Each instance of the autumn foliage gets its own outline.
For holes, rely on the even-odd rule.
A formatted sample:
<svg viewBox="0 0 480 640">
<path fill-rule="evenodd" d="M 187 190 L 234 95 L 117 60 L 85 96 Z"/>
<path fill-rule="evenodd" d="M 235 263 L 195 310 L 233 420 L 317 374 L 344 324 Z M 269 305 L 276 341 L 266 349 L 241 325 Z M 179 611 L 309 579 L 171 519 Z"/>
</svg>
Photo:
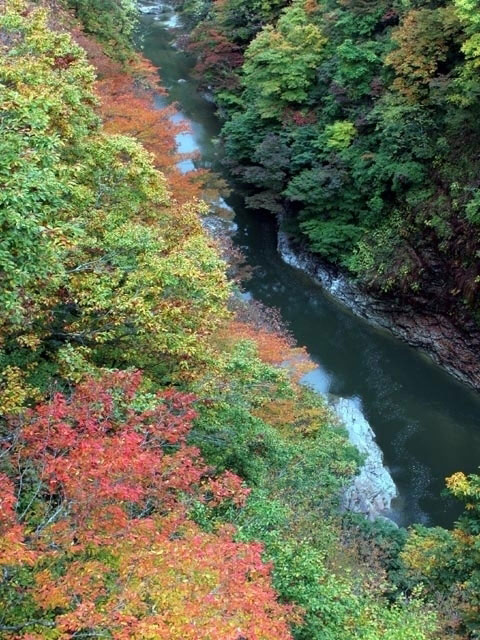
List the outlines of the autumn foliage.
<svg viewBox="0 0 480 640">
<path fill-rule="evenodd" d="M 0 124 L 5 153 L 1 153 L 2 209 L 5 213 L 0 250 L 0 271 L 6 274 L 0 292 L 0 411 L 11 413 L 41 398 L 57 375 L 74 382 L 101 366 L 142 368 L 158 379 L 174 369 L 192 372 L 197 356 L 205 360 L 206 350 L 202 340 L 227 313 L 223 305 L 229 294 L 223 265 L 212 242 L 205 236 L 198 213 L 205 209 L 196 197 L 199 191 L 198 175 L 182 175 L 176 166 L 175 127 L 169 126 L 171 110 L 156 112 L 144 89 L 152 83 L 152 67 L 134 59 L 129 76 L 92 44 L 87 55 L 57 23 L 52 30 L 50 13 L 42 8 L 20 10 L 12 0 L 0 16 L 0 85 L 8 116 Z M 138 134 L 138 123 L 144 122 L 154 155 L 145 150 L 130 134 Z M 99 63 L 100 85 L 87 58 Z M 99 114 L 103 102 L 107 126 L 103 126 Z M 80 32 L 77 39 L 86 45 L 90 41 Z M 104 81 L 103 101 L 96 93 Z"/>
<path fill-rule="evenodd" d="M 153 154 L 155 167 L 163 172 L 169 178 L 169 186 L 176 201 L 182 204 L 200 196 L 206 172 L 199 169 L 184 174 L 178 169 L 177 164 L 185 159 L 185 154 L 179 154 L 176 149 L 176 135 L 187 131 L 187 127 L 174 118 L 176 112 L 174 106 L 166 106 L 162 108 L 155 108 L 151 92 L 140 84 L 136 86 L 132 77 L 122 73 L 104 78 L 98 84 L 98 91 L 101 98 L 101 109 L 105 130 L 110 133 L 133 136 L 141 142 L 145 148 Z M 144 72 L 142 68 L 140 78 L 144 78 Z"/>
<path fill-rule="evenodd" d="M 205 534 L 188 517 L 189 506 L 198 501 L 214 508 L 228 501 L 240 508 L 249 496 L 240 479 L 229 471 L 217 477 L 204 462 L 197 448 L 188 445 L 187 438 L 196 414 L 193 395 L 170 391 L 148 394 L 141 392 L 142 377 L 139 372 L 117 372 L 79 384 L 70 397 L 57 393 L 51 401 L 31 410 L 21 419 L 12 419 L 2 446 L 9 456 L 9 469 L 0 476 L 2 495 L 0 503 L 1 564 L 7 574 L 20 565 L 29 566 L 33 577 L 29 594 L 37 609 L 37 618 L 11 631 L 23 631 L 11 637 L 28 638 L 45 636 L 30 634 L 46 625 L 58 629 L 62 639 L 88 629 L 117 638 L 210 638 L 289 639 L 288 621 L 294 619 L 293 609 L 278 604 L 270 582 L 270 568 L 261 561 L 262 545 L 235 542 L 233 526 Z M 25 477 L 36 478 L 25 496 Z"/>
<path fill-rule="evenodd" d="M 186 154 L 177 153 L 176 136 L 187 131 L 187 125 L 178 121 L 174 104 L 162 106 L 155 103 L 155 98 L 160 99 L 165 96 L 165 90 L 159 85 L 157 69 L 146 59 L 135 56 L 128 62 L 128 74 L 122 65 L 108 57 L 95 39 L 85 34 L 80 25 L 76 25 L 73 32 L 74 40 L 85 49 L 90 62 L 95 68 L 98 75 L 96 86 L 97 93 L 100 99 L 99 108 L 105 131 L 110 134 L 133 136 L 153 155 L 155 167 L 161 171 L 168 177 L 169 187 L 175 200 L 182 204 L 200 196 L 207 172 L 201 168 L 184 173 L 178 167 L 178 163 L 186 159 Z"/>
<path fill-rule="evenodd" d="M 221 509 L 242 510 L 249 493 L 240 477 L 228 470 L 218 474 L 188 440 L 196 414 L 194 395 L 160 385 L 157 379 L 171 374 L 181 360 L 186 370 L 198 347 L 208 355 L 207 336 L 227 313 L 224 302 L 229 292 L 214 249 L 203 233 L 194 199 L 200 194 L 201 172 L 180 173 L 174 137 L 182 130 L 173 123 L 174 108 L 155 109 L 150 89 L 156 84 L 156 72 L 138 57 L 129 62 L 129 74 L 76 25 L 73 32 L 79 47 L 62 30 L 62 15 L 53 18 L 47 11 L 11 2 L 2 18 L 2 51 L 9 52 L 0 65 L 1 80 L 7 78 L 11 120 L 5 124 L 9 151 L 1 170 L 7 174 L 17 167 L 16 179 L 3 196 L 9 220 L 24 219 L 28 230 L 11 228 L 5 242 L 25 240 L 11 269 L 12 283 L 2 327 L 2 407 L 5 415 L 0 430 L 0 635 L 12 638 L 68 638 L 79 637 L 261 640 L 290 638 L 289 623 L 299 620 L 299 612 L 278 602 L 261 544 L 237 541 L 234 526 L 213 526 L 205 531 L 189 516 L 198 505 L 212 514 Z M 126 358 L 153 367 L 144 382 L 140 371 L 119 371 Z M 22 179 L 29 187 L 18 200 Z M 32 266 L 26 278 L 22 258 Z M 17 157 L 19 147 L 26 150 L 21 162 Z M 144 141 L 147 154 L 132 137 Z M 97 80 L 86 58 L 96 66 Z M 43 262 L 39 270 L 35 245 Z M 209 283 L 208 271 L 217 274 Z M 20 114 L 22 101 L 29 107 Z M 49 399 L 32 406 L 50 393 Z M 16 314 L 7 318 L 11 306 Z"/>
<path fill-rule="evenodd" d="M 336 533 L 338 495 L 356 468 L 357 457 L 324 400 L 297 383 L 312 363 L 286 332 L 277 314 L 233 296 L 219 252 L 224 247 L 205 234 L 199 215 L 207 209 L 197 198 L 205 192 L 203 171 L 180 172 L 174 136 L 181 132 L 176 114 L 157 85 L 157 71 L 132 50 L 134 0 L 40 0 L 0 0 L 0 95 L 6 106 L 0 120 L 0 203 L 3 218 L 0 253 L 0 638 L 60 640 L 78 638 L 193 640 L 314 640 L 430 640 L 435 623 L 429 612 L 422 616 L 416 603 L 390 607 L 391 586 L 370 589 L 340 562 Z M 238 85 L 235 73 L 242 61 L 241 49 L 220 31 L 203 32 L 209 49 L 199 62 L 225 92 Z M 297 35 L 319 40 L 296 10 L 291 23 L 284 21 L 277 78 L 298 93 L 299 74 L 290 74 L 282 61 L 298 50 L 313 73 L 311 52 Z M 224 0 L 214 4 L 228 26 L 238 14 L 248 19 L 247 33 L 257 31 L 271 9 L 279 13 L 285 0 Z M 281 180 L 289 160 L 289 147 L 273 135 L 258 147 L 268 162 L 261 173 L 268 182 Z M 288 101 L 283 124 L 294 123 L 306 131 L 317 123 L 317 112 Z M 340 121 L 328 135 L 338 147 L 354 135 L 350 124 Z M 268 78 L 263 74 L 263 97 L 268 107 Z M 313 16 L 317 3 L 306 2 Z"/>
<path fill-rule="evenodd" d="M 195 67 L 195 72 L 204 85 L 212 85 L 217 89 L 225 88 L 232 89 L 238 86 L 238 78 L 233 72 L 243 64 L 244 59 L 241 47 L 231 41 L 220 31 L 201 25 L 195 32 L 195 36 L 190 46 L 190 50 L 197 55 L 197 63 Z"/>
</svg>

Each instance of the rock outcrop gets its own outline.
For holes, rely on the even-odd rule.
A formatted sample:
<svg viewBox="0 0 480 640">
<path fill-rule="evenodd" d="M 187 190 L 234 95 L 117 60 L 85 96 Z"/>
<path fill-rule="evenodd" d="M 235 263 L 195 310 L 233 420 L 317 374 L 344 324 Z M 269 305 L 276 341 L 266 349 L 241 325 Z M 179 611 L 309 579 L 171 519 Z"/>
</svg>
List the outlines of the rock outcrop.
<svg viewBox="0 0 480 640">
<path fill-rule="evenodd" d="M 382 452 L 375 440 L 375 435 L 371 427 L 363 415 L 359 401 L 354 399 L 340 398 L 332 401 L 332 407 L 339 419 L 348 431 L 350 441 L 360 452 L 365 457 L 364 462 L 359 472 L 345 491 L 343 497 L 343 508 L 350 511 L 362 513 L 372 520 L 377 517 L 388 516 L 391 509 L 392 500 L 397 496 L 397 490 L 394 482 L 388 470 L 384 465 Z"/>
</svg>

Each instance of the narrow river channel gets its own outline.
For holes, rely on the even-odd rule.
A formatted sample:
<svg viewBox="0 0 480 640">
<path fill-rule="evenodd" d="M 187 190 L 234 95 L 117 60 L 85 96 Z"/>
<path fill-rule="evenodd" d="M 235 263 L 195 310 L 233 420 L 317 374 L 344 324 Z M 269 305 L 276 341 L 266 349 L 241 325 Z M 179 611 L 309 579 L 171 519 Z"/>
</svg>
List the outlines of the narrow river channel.
<svg viewBox="0 0 480 640">
<path fill-rule="evenodd" d="M 245 209 L 238 190 L 226 200 L 233 209 L 238 230 L 234 239 L 246 256 L 248 263 L 256 268 L 253 277 L 246 285 L 248 294 L 268 305 L 278 308 L 299 344 L 305 345 L 318 367 L 309 377 L 310 384 L 320 391 L 357 400 L 374 431 L 400 495 L 395 502 L 395 520 L 404 525 L 414 522 L 450 526 L 459 513 L 457 503 L 441 496 L 445 477 L 456 471 L 476 472 L 480 463 L 480 396 L 445 373 L 425 356 L 351 313 L 302 273 L 284 264 L 276 250 L 276 229 L 273 219 Z M 188 121 L 192 132 L 178 137 L 179 149 L 186 152 L 199 151 L 195 164 L 222 173 L 217 140 L 221 126 L 212 104 L 202 96 L 191 74 L 194 61 L 175 46 L 179 24 L 171 7 L 153 0 L 143 0 L 138 45 L 146 57 L 159 67 L 162 83 L 169 92 L 168 101 L 178 103 L 179 118 Z M 165 98 L 158 97 L 159 106 L 165 104 Z"/>
</svg>

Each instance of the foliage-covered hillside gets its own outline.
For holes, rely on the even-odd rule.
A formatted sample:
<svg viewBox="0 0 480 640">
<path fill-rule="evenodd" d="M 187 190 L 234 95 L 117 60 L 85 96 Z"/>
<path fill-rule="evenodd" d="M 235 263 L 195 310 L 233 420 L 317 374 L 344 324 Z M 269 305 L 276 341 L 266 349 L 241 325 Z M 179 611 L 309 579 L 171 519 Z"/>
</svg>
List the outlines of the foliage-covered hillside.
<svg viewBox="0 0 480 640">
<path fill-rule="evenodd" d="M 475 0 L 352 1 L 348 0 L 185 0 L 179 3 L 190 22 L 197 25 L 190 45 L 199 57 L 198 72 L 213 90 L 227 120 L 223 130 L 227 157 L 238 176 L 253 189 L 247 204 L 284 216 L 284 225 L 321 258 L 352 271 L 375 293 L 413 301 L 424 310 L 449 314 L 460 324 L 479 320 L 479 144 L 480 77 L 479 72 L 480 4 Z"/>
<path fill-rule="evenodd" d="M 188 640 L 355 640 L 420 640 L 474 637 L 478 618 L 478 477 L 452 476 L 449 489 L 472 507 L 455 531 L 419 529 L 410 535 L 383 522 L 374 525 L 338 512 L 340 493 L 360 461 L 322 399 L 297 384 L 309 361 L 277 327 L 267 311 L 238 302 L 216 245 L 201 229 L 203 173 L 179 174 L 170 109 L 154 110 L 151 92 L 157 74 L 131 50 L 128 37 L 133 27 L 131 3 L 88 0 L 67 4 L 0 1 L 0 178 L 1 182 L 0 295 L 0 637 L 12 639 L 122 638 Z"/>
</svg>

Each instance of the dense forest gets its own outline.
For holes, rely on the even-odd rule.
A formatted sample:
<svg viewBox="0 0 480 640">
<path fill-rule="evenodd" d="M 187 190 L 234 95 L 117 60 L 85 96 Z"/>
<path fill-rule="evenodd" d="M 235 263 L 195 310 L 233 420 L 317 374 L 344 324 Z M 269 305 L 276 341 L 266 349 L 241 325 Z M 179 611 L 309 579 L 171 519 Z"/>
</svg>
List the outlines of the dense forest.
<svg viewBox="0 0 480 640">
<path fill-rule="evenodd" d="M 323 398 L 298 383 L 312 364 L 271 311 L 243 299 L 224 259 L 227 249 L 205 232 L 201 221 L 208 208 L 200 197 L 209 178 L 204 171 L 179 172 L 172 108 L 155 109 L 153 95 L 159 92 L 156 70 L 134 51 L 135 5 L 129 0 L 0 0 L 0 571 L 0 638 L 22 640 L 84 638 L 191 640 L 460 640 L 480 638 L 480 477 L 459 472 L 447 479 L 447 490 L 467 506 L 453 530 L 416 526 L 407 531 L 384 520 L 372 521 L 341 511 L 341 494 L 363 461 Z M 199 49 L 199 65 L 229 116 L 225 131 L 227 148 L 240 160 L 253 157 L 258 164 L 240 169 L 260 189 L 252 202 L 272 204 L 287 189 L 299 226 L 322 255 L 364 267 L 383 246 L 373 229 L 408 245 L 411 239 L 393 225 L 395 202 L 409 202 L 411 234 L 428 227 L 421 241 L 448 245 L 460 252 L 471 245 L 476 217 L 473 166 L 452 158 L 455 130 L 471 127 L 465 154 L 474 148 L 475 20 L 473 1 L 453 8 L 411 9 L 410 26 L 398 27 L 399 14 L 362 4 L 358 15 L 346 5 L 320 9 L 315 2 L 297 3 L 282 14 L 283 3 L 223 1 L 212 7 L 199 1 L 183 7 L 198 25 L 193 46 Z M 412 137 L 428 112 L 432 120 L 453 118 L 443 145 L 425 137 L 422 154 L 435 147 L 436 185 L 422 201 L 428 164 L 414 160 Z M 404 77 L 393 81 L 399 102 L 386 92 L 388 73 L 377 67 L 394 28 L 415 61 L 433 34 L 438 36 L 416 68 L 403 53 Z M 315 219 L 328 203 L 313 186 L 321 170 L 342 215 Z M 450 51 L 463 35 L 463 69 L 442 85 L 431 79 L 461 63 Z M 389 122 L 391 142 L 368 120 L 375 112 Z M 441 190 L 441 176 L 451 169 L 458 191 Z M 438 217 L 429 227 L 422 218 L 436 201 Z M 313 208 L 300 206 L 302 190 L 316 201 Z M 382 206 L 389 209 L 387 226 L 377 225 Z M 339 46 L 340 31 L 359 41 Z M 378 192 L 361 181 L 376 174 Z M 312 104 L 329 102 L 323 115 Z M 336 188 L 348 176 L 351 188 Z M 369 83 L 362 94 L 360 75 Z"/>
<path fill-rule="evenodd" d="M 293 0 L 184 0 L 178 3 L 194 30 L 189 45 L 198 57 L 197 71 L 207 89 L 212 90 L 226 120 L 223 130 L 227 159 L 238 178 L 250 187 L 247 205 L 279 215 L 285 228 L 320 258 L 349 272 L 375 296 L 408 302 L 422 309 L 452 317 L 458 326 L 478 330 L 480 272 L 479 249 L 480 201 L 479 178 L 480 4 L 474 0 Z"/>
</svg>

